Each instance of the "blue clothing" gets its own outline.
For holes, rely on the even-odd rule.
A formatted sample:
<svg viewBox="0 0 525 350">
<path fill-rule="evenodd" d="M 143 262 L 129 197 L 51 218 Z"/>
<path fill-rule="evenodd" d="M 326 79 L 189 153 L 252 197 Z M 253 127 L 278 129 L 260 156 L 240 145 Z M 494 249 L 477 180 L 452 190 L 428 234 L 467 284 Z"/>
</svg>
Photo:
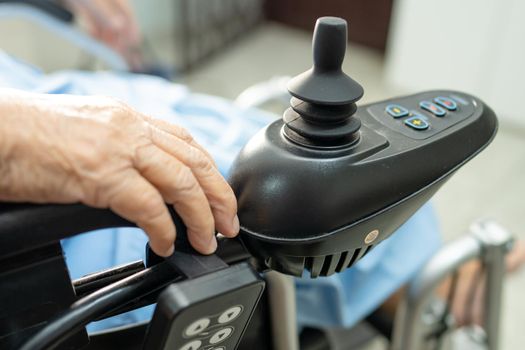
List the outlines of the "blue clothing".
<svg viewBox="0 0 525 350">
<path fill-rule="evenodd" d="M 190 92 L 187 88 L 155 77 L 119 73 L 66 71 L 47 75 L 32 67 L 18 61 L 0 51 L 0 87 L 9 87 L 27 91 L 56 94 L 99 95 L 113 96 L 124 101 L 143 113 L 181 125 L 188 129 L 199 143 L 209 150 L 223 174 L 227 174 L 228 168 L 239 151 L 255 132 L 277 117 L 256 109 L 240 109 L 225 99 Z M 352 326 L 381 304 L 389 295 L 409 280 L 418 269 L 437 249 L 441 244 L 437 221 L 430 205 L 425 205 L 391 237 L 375 248 L 351 269 L 329 277 L 296 280 L 298 320 L 300 326 Z M 139 229 L 127 228 L 101 230 L 64 240 L 63 246 L 72 279 L 85 274 L 143 258 L 144 248 L 147 238 Z M 146 319 L 151 316 L 152 306 L 89 325 L 89 330 L 93 331 Z"/>
</svg>

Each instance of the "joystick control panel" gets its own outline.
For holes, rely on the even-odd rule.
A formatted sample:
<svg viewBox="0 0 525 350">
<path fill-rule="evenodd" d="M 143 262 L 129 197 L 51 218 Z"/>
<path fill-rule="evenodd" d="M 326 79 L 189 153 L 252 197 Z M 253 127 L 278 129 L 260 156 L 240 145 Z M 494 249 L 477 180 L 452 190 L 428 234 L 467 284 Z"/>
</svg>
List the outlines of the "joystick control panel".
<svg viewBox="0 0 525 350">
<path fill-rule="evenodd" d="M 497 120 L 493 111 L 478 98 L 461 92 L 441 90 L 394 98 L 372 104 L 356 106 L 364 91 L 360 84 L 347 75 L 341 68 L 346 51 L 347 23 L 342 18 L 324 17 L 317 20 L 313 38 L 313 66 L 291 80 L 288 86 L 291 97 L 290 107 L 284 113 L 282 119 L 274 122 L 258 133 L 243 149 L 232 167 L 230 182 L 238 198 L 242 240 L 250 251 L 269 268 L 301 277 L 306 268 L 313 277 L 330 275 L 352 266 L 383 240 L 388 237 L 426 202 L 454 172 L 489 144 L 497 131 Z"/>
<path fill-rule="evenodd" d="M 264 289 L 264 282 L 258 274 L 245 262 L 215 272 L 169 286 L 159 298 L 146 340 L 144 349 L 159 350 L 235 350 L 239 343 Z"/>
<path fill-rule="evenodd" d="M 422 140 L 433 136 L 465 120 L 473 115 L 478 102 L 466 95 L 458 92 L 448 91 L 432 91 L 410 96 L 392 99 L 387 102 L 375 103 L 369 106 L 367 110 L 378 122 L 386 126 L 392 130 L 400 133 L 412 139 Z"/>
</svg>

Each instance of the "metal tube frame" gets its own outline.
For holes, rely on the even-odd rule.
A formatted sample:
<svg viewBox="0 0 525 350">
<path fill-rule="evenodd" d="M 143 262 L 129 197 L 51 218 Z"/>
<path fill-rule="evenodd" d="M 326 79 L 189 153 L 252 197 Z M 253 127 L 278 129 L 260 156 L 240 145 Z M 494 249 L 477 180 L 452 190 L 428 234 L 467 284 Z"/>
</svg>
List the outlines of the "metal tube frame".
<svg viewBox="0 0 525 350">
<path fill-rule="evenodd" d="M 513 240 L 512 235 L 495 222 L 490 220 L 485 220 L 473 224 L 470 229 L 470 234 L 450 242 L 433 256 L 416 276 L 408 285 L 404 297 L 399 306 L 395 319 L 393 335 L 390 350 L 418 350 L 425 349 L 428 344 L 428 339 L 426 335 L 441 326 L 425 317 L 435 289 L 446 278 L 464 264 L 476 258 L 484 264 L 486 277 L 483 287 L 485 291 L 484 307 L 485 309 L 483 325 L 486 335 L 486 345 L 489 350 L 499 350 L 501 301 L 505 269 L 505 257 L 512 246 Z"/>
</svg>

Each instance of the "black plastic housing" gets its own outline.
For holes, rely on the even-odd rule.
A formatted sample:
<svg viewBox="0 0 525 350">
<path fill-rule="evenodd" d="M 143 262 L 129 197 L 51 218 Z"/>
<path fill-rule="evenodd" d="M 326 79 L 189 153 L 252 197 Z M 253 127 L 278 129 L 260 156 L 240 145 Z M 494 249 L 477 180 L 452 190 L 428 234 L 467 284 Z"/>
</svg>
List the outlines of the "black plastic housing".
<svg viewBox="0 0 525 350">
<path fill-rule="evenodd" d="M 494 112 L 480 100 L 470 95 L 452 91 L 431 91 L 419 94 L 380 102 L 360 107 L 356 114 L 362 124 L 359 141 L 345 148 L 306 147 L 287 138 L 283 131 L 283 120 L 278 120 L 259 132 L 242 150 L 232 168 L 230 182 L 238 198 L 242 239 L 249 250 L 270 268 L 300 277 L 306 267 L 313 277 L 332 274 L 351 266 L 377 244 L 389 236 L 432 196 L 452 173 L 474 156 L 490 142 L 496 133 L 497 121 Z M 431 99 L 437 96 L 456 96 L 459 108 L 442 119 L 417 110 L 420 101 Z M 387 105 L 396 103 L 412 111 L 410 115 L 423 115 L 432 125 L 426 130 L 414 130 L 403 123 L 403 119 L 396 119 L 384 112 Z"/>
</svg>

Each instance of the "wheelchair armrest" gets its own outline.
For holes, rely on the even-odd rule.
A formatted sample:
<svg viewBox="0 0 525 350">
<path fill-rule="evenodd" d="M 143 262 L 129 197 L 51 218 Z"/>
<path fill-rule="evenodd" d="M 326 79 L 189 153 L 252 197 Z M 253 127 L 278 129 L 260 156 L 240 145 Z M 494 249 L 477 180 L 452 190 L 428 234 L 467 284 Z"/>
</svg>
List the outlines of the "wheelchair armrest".
<svg viewBox="0 0 525 350">
<path fill-rule="evenodd" d="M 0 258 L 4 258 L 56 242 L 62 239 L 86 232 L 98 229 L 120 227 L 132 227 L 137 226 L 107 209 L 99 209 L 80 204 L 54 204 L 46 205 L 38 204 L 0 203 Z M 186 229 L 182 221 L 171 207 L 169 208 L 178 233 L 178 237 L 185 236 Z"/>
<path fill-rule="evenodd" d="M 0 4 L 3 3 L 12 3 L 24 5 L 33 7 L 40 10 L 57 19 L 68 23 L 72 22 L 75 16 L 69 11 L 55 1 L 49 0 L 0 0 Z"/>
</svg>

